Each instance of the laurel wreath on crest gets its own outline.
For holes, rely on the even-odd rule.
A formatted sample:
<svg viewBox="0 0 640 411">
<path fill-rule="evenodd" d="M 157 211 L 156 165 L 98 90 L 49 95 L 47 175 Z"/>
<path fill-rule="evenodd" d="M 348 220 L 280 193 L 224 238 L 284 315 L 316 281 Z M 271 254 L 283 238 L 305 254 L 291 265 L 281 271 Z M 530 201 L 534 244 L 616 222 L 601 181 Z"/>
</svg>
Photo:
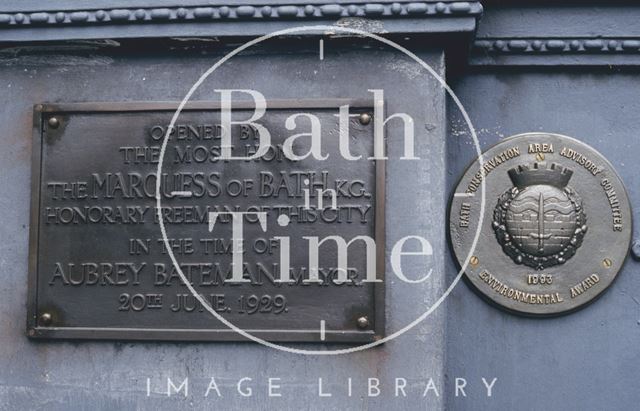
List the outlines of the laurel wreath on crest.
<svg viewBox="0 0 640 411">
<path fill-rule="evenodd" d="M 521 190 L 517 187 L 513 187 L 504 192 L 498 199 L 494 212 L 492 225 L 498 241 L 501 245 L 504 252 L 511 257 L 514 262 L 528 266 L 539 270 L 556 265 L 563 264 L 575 254 L 577 250 L 581 245 L 587 230 L 587 219 L 582 204 L 582 200 L 576 192 L 570 187 L 566 186 L 563 190 L 574 207 L 576 214 L 576 223 L 577 227 L 568 243 L 563 249 L 556 253 L 548 256 L 538 256 L 522 251 L 512 239 L 506 225 L 506 218 L 507 212 L 512 201 L 520 194 Z"/>
</svg>

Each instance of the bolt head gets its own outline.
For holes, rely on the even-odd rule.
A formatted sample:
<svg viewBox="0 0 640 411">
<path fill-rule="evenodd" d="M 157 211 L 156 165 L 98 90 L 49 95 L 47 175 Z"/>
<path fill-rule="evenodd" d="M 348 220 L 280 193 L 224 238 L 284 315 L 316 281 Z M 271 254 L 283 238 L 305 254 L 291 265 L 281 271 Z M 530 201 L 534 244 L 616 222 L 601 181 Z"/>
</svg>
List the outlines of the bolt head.
<svg viewBox="0 0 640 411">
<path fill-rule="evenodd" d="M 612 265 L 612 260 L 608 258 L 605 258 L 603 261 L 603 266 L 606 268 L 610 268 Z"/>
<path fill-rule="evenodd" d="M 51 324 L 52 322 L 52 318 L 51 314 L 47 313 L 43 313 L 40 317 L 40 322 L 43 326 L 47 326 Z"/>
<path fill-rule="evenodd" d="M 370 114 L 366 113 L 362 113 L 359 117 L 359 120 L 362 125 L 368 125 L 371 121 L 372 118 Z"/>
<path fill-rule="evenodd" d="M 55 117 L 51 117 L 50 119 L 49 117 L 48 123 L 51 128 L 58 128 L 59 124 L 60 124 L 58 119 Z"/>
<path fill-rule="evenodd" d="M 364 329 L 368 327 L 369 325 L 369 321 L 367 317 L 365 316 L 364 316 L 357 319 L 357 324 L 359 328 Z"/>
</svg>

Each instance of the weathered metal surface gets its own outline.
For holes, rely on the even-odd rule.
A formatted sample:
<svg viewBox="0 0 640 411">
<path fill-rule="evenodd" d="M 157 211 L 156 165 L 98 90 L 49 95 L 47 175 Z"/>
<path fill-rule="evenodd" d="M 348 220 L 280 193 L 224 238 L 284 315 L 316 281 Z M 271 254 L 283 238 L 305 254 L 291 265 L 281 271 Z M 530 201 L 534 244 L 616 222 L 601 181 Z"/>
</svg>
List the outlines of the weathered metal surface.
<svg viewBox="0 0 640 411">
<path fill-rule="evenodd" d="M 4 319 L 0 324 L 3 342 L 0 346 L 0 396 L 8 408 L 61 410 L 90 409 L 203 409 L 217 406 L 227 409 L 301 408 L 305 409 L 420 408 L 441 409 L 444 395 L 443 311 L 439 310 L 402 337 L 378 348 L 350 355 L 317 357 L 299 356 L 250 343 L 225 342 L 201 343 L 35 340 L 26 338 L 24 327 L 27 306 L 28 244 L 33 105 L 39 102 L 90 101 L 179 101 L 198 77 L 218 59 L 220 55 L 179 53 L 171 51 L 119 54 L 120 47 L 85 52 L 69 46 L 55 59 L 27 50 L 0 66 L 0 87 L 12 96 L 0 115 L 5 125 L 0 165 L 1 206 L 6 212 L 0 230 L 5 241 L 2 250 L 0 300 Z M 316 42 L 310 44 L 315 53 L 261 54 L 239 57 L 228 70 L 221 70 L 214 81 L 228 88 L 254 88 L 270 99 L 333 98 L 344 96 L 370 100 L 372 87 L 384 87 L 387 112 L 407 111 L 422 131 L 416 142 L 416 154 L 426 160 L 418 162 L 397 161 L 403 151 L 402 134 L 392 127 L 388 133 L 389 160 L 386 166 L 386 208 L 396 210 L 393 214 L 386 213 L 386 249 L 406 235 L 421 234 L 431 239 L 435 251 L 446 249 L 444 229 L 444 93 L 434 80 L 416 78 L 412 66 L 398 59 L 398 55 L 375 49 L 336 49 L 333 42 L 325 41 L 325 60 L 319 62 Z M 441 295 L 443 259 L 435 258 L 433 282 L 386 285 L 386 333 L 405 326 Z M 189 377 L 189 395 L 166 395 L 167 377 L 178 383 Z M 418 51 L 440 75 L 444 73 L 443 53 Z M 268 377 L 281 378 L 282 397 L 268 397 Z M 407 378 L 407 397 L 392 396 L 396 377 Z M 292 346 L 305 349 L 340 349 L 351 345 L 305 343 Z M 253 379 L 246 383 L 253 390 L 251 398 L 238 395 L 236 383 L 245 376 Z M 383 395 L 367 397 L 367 378 L 378 378 Z M 216 377 L 223 397 L 204 396 L 211 377 Z M 428 379 L 433 378 L 440 395 L 421 396 Z M 323 378 L 323 387 L 332 397 L 318 397 L 318 378 Z M 422 264 L 407 260 L 406 271 L 419 270 Z M 202 100 L 215 98 L 210 89 L 195 96 Z M 352 397 L 345 388 L 349 377 L 353 382 Z M 147 377 L 152 391 L 147 395 Z M 428 177 L 416 180 L 416 173 Z M 430 213 L 415 213 L 425 208 Z"/>
<path fill-rule="evenodd" d="M 205 409 L 218 406 L 227 409 L 526 409 L 630 409 L 639 403 L 638 313 L 640 282 L 636 261 L 628 261 L 601 301 L 571 315 L 543 321 L 511 315 L 482 302 L 467 286 L 457 286 L 444 305 L 412 332 L 377 349 L 349 356 L 314 358 L 294 356 L 250 344 L 226 343 L 204 344 L 33 341 L 23 336 L 27 296 L 31 106 L 40 101 L 73 101 L 180 100 L 191 83 L 216 60 L 216 47 L 201 48 L 198 44 L 227 44 L 223 36 L 251 36 L 300 24 L 331 23 L 391 33 L 472 32 L 478 16 L 426 15 L 376 17 L 376 4 L 369 8 L 375 14 L 359 16 L 367 2 L 335 0 L 335 4 L 358 5 L 355 16 L 279 18 L 233 19 L 169 23 L 151 20 L 151 9 L 135 24 L 71 23 L 71 13 L 79 11 L 74 20 L 101 15 L 98 9 L 137 8 L 195 8 L 205 3 L 199 0 L 111 1 L 59 1 L 46 3 L 31 0 L 3 3 L 1 20 L 14 26 L 2 32 L 7 47 L 0 54 L 0 86 L 5 91 L 0 176 L 3 242 L 0 253 L 1 300 L 0 395 L 2 409 Z M 508 135 L 543 130 L 577 136 L 606 156 L 624 179 L 633 205 L 640 200 L 637 181 L 638 79 L 638 7 L 632 2 L 585 2 L 531 4 L 523 9 L 518 2 L 487 1 L 469 67 L 449 61 L 446 76 L 470 114 L 485 149 Z M 281 46 L 282 53 L 246 57 L 220 79 L 224 85 L 244 87 L 253 79 L 261 79 L 273 97 L 356 95 L 367 79 L 387 79 L 396 85 L 390 107 L 412 105 L 428 131 L 419 148 L 432 162 L 408 169 L 397 163 L 389 162 L 387 205 L 387 244 L 406 234 L 402 226 L 408 215 L 413 225 L 443 238 L 444 197 L 477 154 L 470 151 L 460 120 L 453 117 L 448 156 L 444 152 L 443 115 L 455 117 L 431 83 L 416 97 L 397 80 L 412 73 L 392 56 L 356 48 L 328 60 L 316 74 L 317 56 L 305 56 L 306 51 Z M 387 324 L 392 331 L 414 319 L 415 307 L 437 296 L 442 287 L 437 285 L 387 288 Z M 413 42 L 409 48 L 427 58 L 444 75 L 442 54 L 423 53 L 424 47 L 451 46 L 450 36 L 432 41 Z M 167 376 L 178 382 L 189 376 L 189 397 L 165 395 Z M 30 13 L 60 13 L 68 23 L 30 24 Z M 290 5 L 319 7 L 327 2 L 264 1 L 253 5 L 266 9 Z M 282 378 L 282 397 L 269 397 L 265 375 Z M 366 395 L 366 378 L 379 377 L 383 393 L 376 398 Z M 251 376 L 252 397 L 240 397 L 235 390 L 237 381 Z M 128 40 L 86 41 L 86 39 L 151 38 L 155 39 L 126 52 Z M 223 397 L 203 397 L 211 376 L 217 377 Z M 425 379 L 434 377 L 440 396 L 422 397 Z M 393 395 L 394 378 L 407 377 L 407 397 Z M 498 377 L 491 398 L 479 381 Z M 318 398 L 318 377 L 323 378 L 331 397 Z M 79 38 L 77 44 L 31 43 L 27 42 Z M 455 274 L 455 261 L 444 258 L 436 263 Z M 454 388 L 460 376 L 468 382 L 463 393 Z M 199 37 L 190 41 L 165 39 L 165 35 Z M 353 378 L 353 396 L 346 395 L 347 378 Z M 408 13 L 408 4 L 389 6 Z M 434 244 L 434 250 L 446 248 L 444 240 Z M 146 377 L 151 379 L 151 394 L 146 394 Z M 229 0 L 227 6 L 240 6 L 241 0 Z M 414 13 L 425 5 L 411 2 Z M 167 44 L 182 54 L 162 50 Z M 327 68 L 343 73 L 332 78 Z M 16 18 L 29 24 L 15 25 Z"/>
<path fill-rule="evenodd" d="M 349 124 L 350 153 L 362 159 L 353 162 L 340 155 L 338 108 L 348 104 L 353 114 L 370 117 L 366 102 L 343 100 L 267 101 L 267 112 L 258 122 L 271 134 L 269 149 L 259 158 L 244 160 L 220 160 L 223 130 L 217 103 L 193 103 L 182 111 L 172 133 L 167 130 L 177 103 L 116 103 L 36 105 L 34 115 L 33 182 L 30 296 L 28 335 L 32 337 L 179 340 L 234 340 L 245 338 L 213 317 L 184 285 L 169 257 L 159 228 L 156 204 L 156 181 L 160 178 L 161 213 L 169 244 L 183 273 L 212 309 L 234 325 L 261 338 L 274 341 L 318 341 L 365 342 L 382 337 L 384 326 L 384 269 L 378 270 L 376 283 L 367 278 L 368 259 L 377 259 L 378 267 L 384 266 L 384 248 L 369 252 L 360 238 L 348 246 L 349 257 L 345 267 L 338 266 L 339 243 L 330 239 L 316 247 L 310 241 L 338 235 L 347 242 L 364 236 L 384 245 L 384 161 L 367 160 L 373 155 L 373 127 L 352 118 Z M 284 127 L 288 118 L 301 110 L 316 118 L 321 128 L 323 161 L 312 156 L 291 160 L 293 154 L 310 152 L 311 139 L 296 139 L 293 153 L 287 156 L 283 143 L 296 133 Z M 232 157 L 250 158 L 262 147 L 257 130 L 248 124 L 237 124 L 231 129 Z M 234 253 L 234 219 L 228 212 L 251 213 L 240 218 L 244 252 Z M 254 115 L 250 104 L 234 103 L 233 118 L 246 120 Z M 169 133 L 160 177 L 156 174 L 165 134 Z M 234 264 L 242 265 L 242 275 L 233 274 Z M 318 254 L 319 267 L 310 257 Z"/>
<path fill-rule="evenodd" d="M 640 392 L 632 388 L 639 377 L 640 352 L 637 348 L 640 316 L 640 279 L 637 262 L 628 258 L 616 279 L 595 303 L 568 315 L 547 319 L 530 318 L 507 313 L 483 301 L 470 287 L 460 284 L 447 300 L 447 373 L 452 376 L 461 375 L 472 381 L 487 375 L 498 377 L 497 388 L 490 399 L 479 389 L 468 389 L 465 396 L 448 395 L 446 409 L 462 410 L 530 408 L 588 410 L 633 408 L 640 400 Z M 574 68 L 550 72 L 497 70 L 488 72 L 471 72 L 452 84 L 469 111 L 485 150 L 510 135 L 537 130 L 546 130 L 578 138 L 602 154 L 613 165 L 625 184 L 632 207 L 634 223 L 640 219 L 638 175 L 638 118 L 628 114 L 640 108 L 635 90 L 640 86 L 637 74 Z M 450 192 L 454 190 L 466 168 L 477 156 L 465 143 L 464 137 L 455 137 L 465 130 L 454 120 L 454 130 L 449 140 Z M 638 224 L 634 224 L 634 237 L 638 238 Z M 450 271 L 458 269 L 452 257 Z"/>
<path fill-rule="evenodd" d="M 80 2 L 61 0 L 44 5 L 36 2 L 14 3 L 10 2 L 0 5 L 0 41 L 13 41 L 17 42 L 51 40 L 110 39 L 217 36 L 259 36 L 278 30 L 305 25 L 337 23 L 379 33 L 453 34 L 472 34 L 483 8 L 479 1 L 454 1 L 396 2 L 390 1 L 370 2 L 366 0 L 325 2 L 321 0 L 312 0 L 301 2 L 289 0 L 263 0 L 249 4 L 238 0 L 213 3 L 199 0 L 185 2 L 158 0 L 130 2 L 114 1 Z"/>
<path fill-rule="evenodd" d="M 632 23 L 638 19 L 638 6 L 631 1 L 609 2 L 593 2 L 588 6 L 576 7 L 576 3 L 560 2 L 550 7 L 549 4 L 530 2 L 525 13 L 519 5 L 495 1 L 484 2 L 485 12 L 468 59 L 471 66 L 513 66 L 527 67 L 590 66 L 594 67 L 631 66 L 640 66 L 640 27 Z"/>
<path fill-rule="evenodd" d="M 483 153 L 482 164 L 478 158 L 467 170 L 453 193 L 450 210 L 450 238 L 460 266 L 468 254 L 472 256 L 465 272 L 468 280 L 484 297 L 509 310 L 528 315 L 552 315 L 570 312 L 591 302 L 610 286 L 624 263 L 630 245 L 632 229 L 632 214 L 624 186 L 610 163 L 595 150 L 573 138 L 550 133 L 528 133 L 508 138 Z M 473 248 L 473 241 L 484 210 L 479 240 Z M 486 204 L 481 211 L 483 196 Z"/>
</svg>

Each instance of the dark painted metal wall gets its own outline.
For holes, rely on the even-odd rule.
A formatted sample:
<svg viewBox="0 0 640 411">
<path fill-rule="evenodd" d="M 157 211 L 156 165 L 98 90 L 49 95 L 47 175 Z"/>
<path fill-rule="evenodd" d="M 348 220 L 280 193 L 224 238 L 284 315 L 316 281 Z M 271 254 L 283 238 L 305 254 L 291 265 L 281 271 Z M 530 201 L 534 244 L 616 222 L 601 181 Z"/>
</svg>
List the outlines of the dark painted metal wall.
<svg viewBox="0 0 640 411">
<path fill-rule="evenodd" d="M 611 161 L 626 185 L 636 222 L 640 215 L 637 209 L 640 193 L 637 181 L 640 146 L 638 113 L 640 84 L 638 28 L 636 23 L 640 10 L 629 3 L 574 3 L 565 6 L 544 4 L 526 7 L 488 6 L 479 28 L 467 71 L 450 82 L 470 114 L 483 147 L 487 148 L 506 137 L 523 132 L 544 131 L 572 136 L 592 146 Z M 487 304 L 465 285 L 456 288 L 447 302 L 446 359 L 446 380 L 453 387 L 455 375 L 465 375 L 472 381 L 487 375 L 498 377 L 499 382 L 492 398 L 487 398 L 483 390 L 468 389 L 469 399 L 448 395 L 445 407 L 458 410 L 497 409 L 555 409 L 578 410 L 635 409 L 640 401 L 638 382 L 640 378 L 640 264 L 630 257 L 612 286 L 598 301 L 576 313 L 553 319 L 529 319 L 506 314 Z M 452 131 L 448 140 L 449 159 L 453 172 L 449 183 L 450 191 L 472 157 L 458 136 L 465 133 L 453 112 Z M 633 238 L 639 237 L 636 223 Z"/>
<path fill-rule="evenodd" d="M 443 388 L 443 311 L 409 332 L 405 337 L 378 348 L 346 356 L 320 357 L 297 356 L 250 343 L 159 343 L 30 341 L 25 334 L 32 108 L 35 102 L 132 101 L 180 100 L 194 81 L 221 55 L 170 51 L 143 53 L 120 50 L 117 46 L 66 45 L 61 48 L 21 47 L 14 49 L 15 56 L 0 59 L 0 87 L 3 91 L 3 118 L 0 185 L 5 222 L 1 228 L 3 242 L 0 263 L 0 305 L 3 320 L 0 324 L 0 409 L 94 410 L 135 409 L 174 409 L 219 407 L 225 409 L 261 409 L 265 407 L 287 409 L 387 409 L 398 406 L 413 409 L 424 406 L 441 409 L 443 397 L 422 398 L 418 395 L 397 399 L 393 397 L 393 384 L 397 376 L 423 384 L 430 378 Z M 322 69 L 318 69 L 317 40 L 313 40 L 313 52 L 298 47 L 299 53 L 284 55 L 265 50 L 238 57 L 212 79 L 194 99 L 212 98 L 211 88 L 220 83 L 229 88 L 253 88 L 274 99 L 349 95 L 360 98 L 369 98 L 367 90 L 379 86 L 390 92 L 386 94 L 388 111 L 413 106 L 412 116 L 422 125 L 428 123 L 432 129 L 416 145 L 416 154 L 435 160 L 418 165 L 390 160 L 387 166 L 387 206 L 395 212 L 387 214 L 387 240 L 392 243 L 416 231 L 439 241 L 433 248 L 445 249 L 443 229 L 437 224 L 445 219 L 437 198 L 428 199 L 431 188 L 444 186 L 445 117 L 443 92 L 433 79 L 425 78 L 422 88 L 413 88 L 414 71 L 394 53 L 375 49 L 336 49 L 327 41 Z M 442 282 L 416 285 L 401 284 L 387 289 L 387 322 L 390 330 L 398 330 L 416 317 L 416 306 L 406 301 L 436 300 Z M 167 377 L 178 383 L 189 377 L 190 395 L 167 397 Z M 424 51 L 419 54 L 444 75 L 443 53 L 438 51 Z M 268 398 L 267 378 L 281 378 L 282 398 Z M 366 385 L 369 378 L 379 378 L 384 395 L 368 398 Z M 399 135 L 390 134 L 389 155 L 399 159 L 403 149 Z M 237 393 L 237 382 L 249 376 L 253 395 L 246 398 Z M 204 397 L 211 378 L 215 376 L 223 397 Z M 318 398 L 318 378 L 324 380 L 324 391 L 333 393 L 330 398 Z M 436 210 L 411 218 L 411 226 L 406 225 L 408 217 L 417 208 Z M 437 256 L 435 264 L 443 273 L 444 256 Z M 416 171 L 429 177 L 417 182 L 411 177 Z M 353 379 L 353 393 L 350 397 L 346 388 L 349 377 Z M 147 395 L 147 377 L 151 384 L 151 395 Z M 355 77 L 339 78 L 346 71 Z M 307 344 L 305 349 L 324 348 Z M 421 390 L 417 383 L 411 390 Z"/>
<path fill-rule="evenodd" d="M 640 377 L 640 290 L 639 263 L 629 258 L 611 288 L 597 301 L 580 311 L 563 317 L 546 319 L 530 319 L 507 314 L 487 304 L 464 283 L 456 288 L 447 302 L 446 371 L 450 385 L 455 376 L 464 375 L 472 381 L 485 376 L 496 376 L 499 382 L 492 398 L 487 398 L 484 391 L 472 388 L 467 393 L 472 400 L 449 395 L 447 402 L 450 409 L 565 409 L 576 410 L 627 409 L 640 402 L 637 382 Z M 640 85 L 637 73 L 615 73 L 610 70 L 548 70 L 518 69 L 514 70 L 484 70 L 467 74 L 455 83 L 455 89 L 469 111 L 483 145 L 489 147 L 504 137 L 528 131 L 546 131 L 573 136 L 597 149 L 612 162 L 625 182 L 632 205 L 640 202 L 640 192 L 637 181 L 640 140 L 637 131 L 640 124 L 635 114 L 640 108 L 637 91 Z M 460 175 L 472 157 L 467 155 L 470 150 L 457 146 L 451 138 L 450 159 L 455 159 L 454 176 Z M 634 215 L 636 222 L 640 216 L 636 208 Z"/>
<path fill-rule="evenodd" d="M 100 1 L 12 2 L 0 6 L 0 85 L 3 105 L 0 138 L 0 206 L 4 211 L 0 232 L 0 311 L 0 409 L 182 409 L 187 408 L 260 409 L 264 408 L 301 409 L 564 409 L 573 410 L 634 409 L 640 401 L 640 286 L 638 262 L 630 259 L 612 287 L 595 304 L 568 316 L 550 319 L 527 319 L 510 315 L 486 304 L 463 283 L 458 285 L 445 305 L 418 328 L 377 350 L 334 358 L 299 357 L 250 344 L 195 344 L 82 342 L 31 342 L 25 336 L 31 130 L 31 106 L 36 102 L 163 100 L 180 100 L 190 85 L 222 52 L 211 44 L 238 44 L 243 38 L 302 24 L 339 24 L 381 32 L 400 38 L 415 36 L 409 45 L 447 76 L 471 116 L 484 149 L 506 136 L 529 131 L 547 131 L 570 135 L 588 143 L 609 158 L 625 181 L 633 207 L 640 201 L 637 185 L 639 143 L 640 35 L 640 8 L 629 2 L 617 4 L 571 2 L 566 6 L 549 3 L 526 7 L 487 6 L 479 23 L 482 8 L 478 2 L 385 3 L 383 8 L 361 1 L 320 2 L 264 1 L 249 15 L 238 14 L 238 1 L 228 1 L 228 14 L 217 11 L 200 21 L 195 12 L 206 2 L 160 0 L 136 14 L 147 2 Z M 432 161 L 433 168 L 410 170 L 391 163 L 388 176 L 388 241 L 403 235 L 407 215 L 414 215 L 416 225 L 440 239 L 433 249 L 446 250 L 444 227 L 446 199 L 457 178 L 472 158 L 457 112 L 450 106 L 449 136 L 445 138 L 445 100 L 442 90 L 433 84 L 404 101 L 412 89 L 399 87 L 390 100 L 415 105 L 418 119 L 436 126 L 418 146 Z M 220 79 L 231 85 L 268 76 L 269 82 L 260 84 L 276 98 L 298 98 L 301 90 L 288 87 L 292 79 L 303 82 L 315 65 L 315 54 L 293 50 L 285 55 L 271 52 L 244 58 Z M 435 264 L 449 276 L 424 287 L 387 288 L 387 321 L 391 330 L 414 318 L 416 305 L 432 303 L 457 268 L 444 250 Z M 359 79 L 382 79 L 393 82 L 408 75 L 388 54 L 372 51 L 343 53 L 332 63 Z M 219 376 L 220 389 L 233 391 L 239 378 L 253 377 L 254 397 L 244 398 L 232 393 L 220 399 L 202 397 L 211 376 Z M 196 393 L 188 398 L 168 398 L 159 392 L 167 377 L 179 379 L 189 375 Z M 358 94 L 365 84 L 346 81 L 321 90 L 310 84 L 305 94 Z M 266 398 L 267 377 L 282 377 L 284 398 Z M 384 395 L 370 399 L 363 391 L 364 380 L 380 377 Z M 395 398 L 392 386 L 396 376 L 409 379 L 408 398 Z M 427 379 L 434 378 L 441 396 L 421 398 Z M 333 398 L 317 398 L 317 377 L 327 380 Z M 454 395 L 455 378 L 467 379 L 466 397 Z M 110 9 L 128 9 L 127 19 L 113 23 Z M 343 386 L 350 376 L 360 388 L 348 398 Z M 481 378 L 499 378 L 488 399 Z M 121 48 L 126 43 L 152 51 L 141 55 Z M 165 38 L 195 36 L 202 38 L 190 44 Z M 105 38 L 117 40 L 71 43 L 66 40 Z M 156 388 L 150 397 L 145 394 L 147 376 Z"/>
</svg>

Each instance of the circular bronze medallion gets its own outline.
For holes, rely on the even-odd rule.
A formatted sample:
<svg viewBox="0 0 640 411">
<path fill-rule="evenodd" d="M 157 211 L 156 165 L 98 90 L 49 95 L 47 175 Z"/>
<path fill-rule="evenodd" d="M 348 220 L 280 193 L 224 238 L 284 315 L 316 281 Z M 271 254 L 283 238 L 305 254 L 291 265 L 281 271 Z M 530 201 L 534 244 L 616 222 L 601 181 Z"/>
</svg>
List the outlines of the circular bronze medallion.
<svg viewBox="0 0 640 411">
<path fill-rule="evenodd" d="M 450 238 L 455 255 L 462 266 L 468 258 L 465 274 L 472 285 L 486 297 L 508 310 L 529 315 L 555 315 L 575 310 L 593 300 L 611 284 L 624 262 L 630 245 L 632 228 L 630 205 L 623 184 L 610 163 L 603 156 L 587 145 L 573 138 L 550 133 L 526 133 L 507 138 L 483 154 L 483 165 L 477 159 L 465 172 L 452 197 L 450 211 Z M 483 180 L 485 185 L 484 217 L 476 246 L 472 249 L 480 218 Z"/>
</svg>

